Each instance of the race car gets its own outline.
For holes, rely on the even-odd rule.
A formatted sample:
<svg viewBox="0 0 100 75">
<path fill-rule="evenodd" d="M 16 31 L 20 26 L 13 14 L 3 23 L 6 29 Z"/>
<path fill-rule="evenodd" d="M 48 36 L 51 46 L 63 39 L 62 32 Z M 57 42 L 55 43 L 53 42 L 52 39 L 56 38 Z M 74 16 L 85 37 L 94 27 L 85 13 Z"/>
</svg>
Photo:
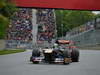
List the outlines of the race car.
<svg viewBox="0 0 100 75">
<path fill-rule="evenodd" d="M 44 49 L 43 48 L 41 53 L 38 49 L 34 49 L 32 53 L 32 56 L 30 57 L 30 61 L 34 63 L 44 62 L 47 63 L 59 63 L 68 64 L 72 62 L 73 61 L 74 62 L 78 62 L 79 58 L 79 53 L 78 49 L 74 46 L 71 46 L 71 42 L 68 40 L 57 40 L 52 48 L 48 48 L 48 47 Z"/>
</svg>

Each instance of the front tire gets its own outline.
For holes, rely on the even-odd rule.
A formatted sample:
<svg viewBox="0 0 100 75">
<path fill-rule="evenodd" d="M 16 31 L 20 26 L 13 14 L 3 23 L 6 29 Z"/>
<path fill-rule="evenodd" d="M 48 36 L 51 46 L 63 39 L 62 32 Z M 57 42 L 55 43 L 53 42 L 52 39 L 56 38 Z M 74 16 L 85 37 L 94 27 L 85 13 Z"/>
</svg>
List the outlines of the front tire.
<svg viewBox="0 0 100 75">
<path fill-rule="evenodd" d="M 63 57 L 64 59 L 63 64 L 66 65 L 70 64 L 70 53 L 67 51 L 63 51 Z"/>
<path fill-rule="evenodd" d="M 40 51 L 38 50 L 33 50 L 32 55 L 34 57 L 39 57 L 40 55 Z"/>
</svg>

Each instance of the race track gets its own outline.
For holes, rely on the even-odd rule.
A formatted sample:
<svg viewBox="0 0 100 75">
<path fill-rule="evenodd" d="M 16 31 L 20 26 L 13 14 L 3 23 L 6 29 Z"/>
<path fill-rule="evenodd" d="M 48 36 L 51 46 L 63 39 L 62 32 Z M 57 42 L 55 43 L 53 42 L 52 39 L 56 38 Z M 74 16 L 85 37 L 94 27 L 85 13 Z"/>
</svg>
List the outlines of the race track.
<svg viewBox="0 0 100 75">
<path fill-rule="evenodd" d="M 80 61 L 78 62 L 72 63 L 68 65 L 56 64 L 47 64 L 43 63 L 37 64 L 33 64 L 29 62 L 29 59 L 31 55 L 31 50 L 28 50 L 28 51 L 21 53 L 12 54 L 6 55 L 1 55 L 0 58 L 0 75 L 100 75 L 100 51 L 90 50 L 80 50 Z"/>
</svg>

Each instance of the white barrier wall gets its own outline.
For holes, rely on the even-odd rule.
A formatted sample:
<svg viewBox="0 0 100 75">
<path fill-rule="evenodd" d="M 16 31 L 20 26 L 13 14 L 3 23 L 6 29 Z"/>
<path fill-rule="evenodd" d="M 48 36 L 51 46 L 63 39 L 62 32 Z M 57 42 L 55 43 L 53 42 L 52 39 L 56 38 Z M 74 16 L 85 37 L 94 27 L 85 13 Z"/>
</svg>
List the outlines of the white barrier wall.
<svg viewBox="0 0 100 75">
<path fill-rule="evenodd" d="M 5 47 L 5 40 L 0 40 L 0 50 L 4 49 Z"/>
</svg>

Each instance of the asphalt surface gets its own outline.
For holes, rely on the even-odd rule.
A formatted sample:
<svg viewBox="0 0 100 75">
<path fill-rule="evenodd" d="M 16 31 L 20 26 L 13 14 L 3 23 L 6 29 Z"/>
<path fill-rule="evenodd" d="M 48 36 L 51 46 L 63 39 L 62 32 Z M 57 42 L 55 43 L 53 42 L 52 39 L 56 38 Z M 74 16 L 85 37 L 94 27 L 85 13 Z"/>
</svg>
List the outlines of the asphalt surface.
<svg viewBox="0 0 100 75">
<path fill-rule="evenodd" d="M 0 58 L 0 75 L 100 75 L 100 51 L 85 50 L 81 51 L 80 52 L 80 61 L 76 63 L 77 62 L 73 63 L 69 64 L 70 65 L 54 64 L 46 64 L 42 63 L 38 64 L 33 64 L 29 62 L 29 57 L 31 56 L 31 52 L 29 49 L 28 51 L 21 53 L 13 54 L 5 55 L 1 55 Z"/>
</svg>

